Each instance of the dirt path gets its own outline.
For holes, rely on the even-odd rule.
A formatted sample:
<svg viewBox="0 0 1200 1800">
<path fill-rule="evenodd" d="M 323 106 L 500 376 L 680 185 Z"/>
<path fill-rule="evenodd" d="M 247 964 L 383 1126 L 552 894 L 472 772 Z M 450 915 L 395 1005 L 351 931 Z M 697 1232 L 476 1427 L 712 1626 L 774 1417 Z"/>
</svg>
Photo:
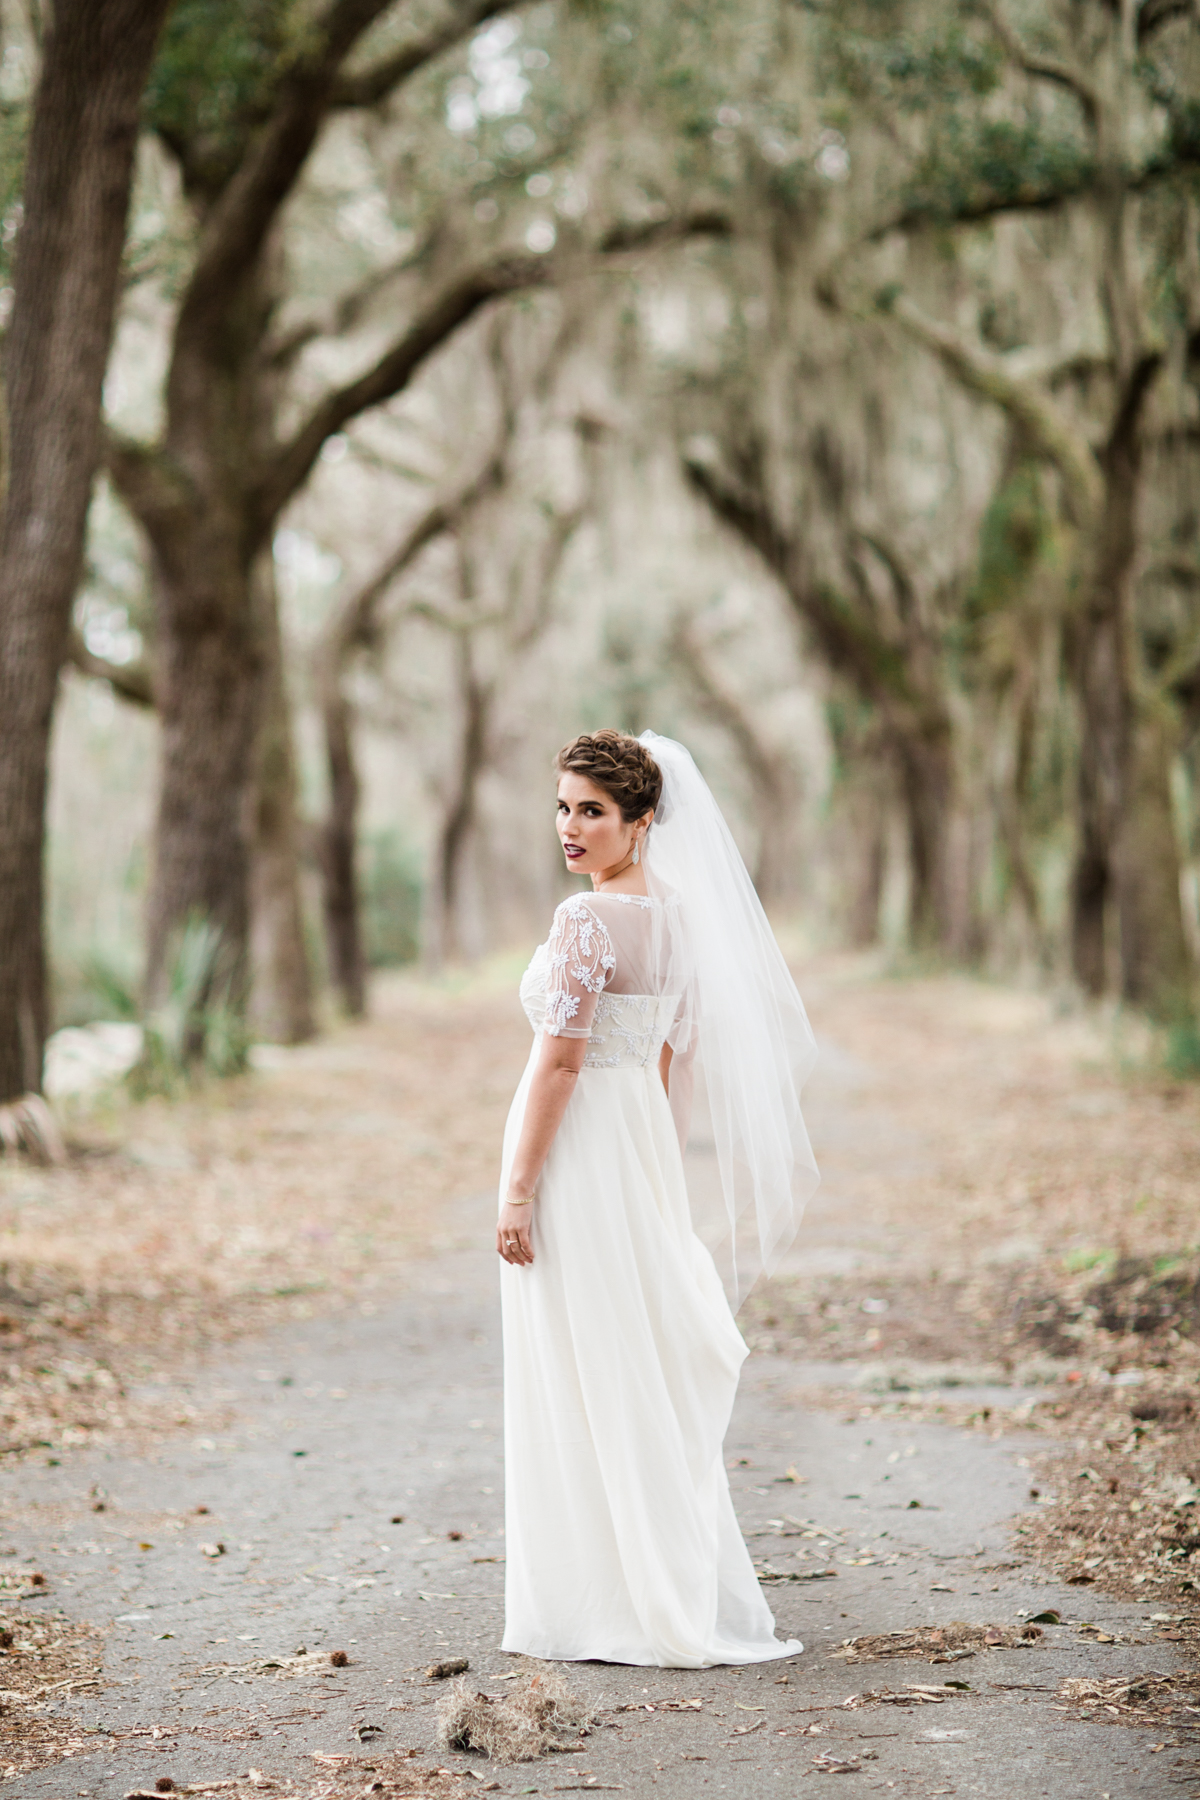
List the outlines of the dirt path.
<svg viewBox="0 0 1200 1800">
<path fill-rule="evenodd" d="M 78 1637 L 68 1686 L 4 1714 L 0 1773 L 31 1797 L 116 1796 L 169 1777 L 177 1784 L 239 1780 L 220 1792 L 383 1793 L 450 1793 L 491 1781 L 511 1793 L 618 1789 L 634 1795 L 792 1796 L 802 1778 L 837 1772 L 863 1792 L 1128 1800 L 1198 1791 L 1183 1726 L 1153 1726 L 1153 1677 L 1177 1669 L 1179 1601 L 1058 1584 L 1014 1548 L 1013 1524 L 1046 1516 L 1029 1467 L 1045 1440 L 999 1425 L 1029 1394 L 991 1364 L 958 1368 L 955 1385 L 886 1393 L 904 1351 L 887 1312 L 862 1313 L 857 1283 L 978 1269 L 950 1196 L 998 1154 L 960 1116 L 971 1088 L 985 1140 L 1014 1069 L 1044 1059 L 1028 1078 L 1037 1101 L 1057 1071 L 1063 1095 L 1116 1086 L 1014 1003 L 994 1033 L 946 1022 L 928 992 L 834 977 L 813 1003 L 828 1049 L 809 1109 L 829 1184 L 779 1294 L 764 1301 L 727 1451 L 740 1518 L 768 1579 L 781 1629 L 805 1640 L 804 1656 L 768 1671 L 641 1671 L 587 1666 L 572 1675 L 606 1710 L 577 1753 L 505 1770 L 436 1749 L 430 1661 L 465 1655 L 481 1688 L 500 1697 L 515 1669 L 498 1651 L 503 1558 L 498 1323 L 486 1198 L 448 1205 L 431 1177 L 406 1242 L 382 1219 L 376 1256 L 332 1235 L 333 1290 L 259 1298 L 261 1331 L 181 1372 L 169 1346 L 135 1345 L 142 1372 L 118 1398 L 126 1424 L 65 1425 L 80 1437 L 10 1461 L 0 1479 L 0 1569 L 25 1570 L 25 1596 L 8 1610 L 27 1637 L 42 1614 L 65 1641 L 75 1625 L 100 1627 L 104 1642 Z M 337 1163 L 316 1150 L 331 1119 L 353 1116 L 335 1055 L 390 1054 L 394 1094 L 374 1067 L 369 1156 L 386 1161 L 426 1113 L 418 1031 L 408 1049 L 384 1016 L 369 1029 L 316 1051 L 244 1101 L 261 1126 L 284 1114 L 303 1130 L 309 1162 L 276 1136 L 258 1149 L 244 1117 L 186 1126 L 246 1144 L 242 1197 L 260 1231 L 287 1237 L 278 1145 L 293 1162 L 309 1222 L 336 1206 Z M 110 1329 L 146 1328 L 155 1299 L 129 1296 L 125 1312 L 102 1282 L 74 1290 Z M 521 1045 L 497 997 L 489 1069 L 497 1091 Z M 804 1336 L 803 1283 L 818 1280 L 847 1310 Z M 484 1060 L 477 1031 L 460 1046 L 442 1013 L 443 1064 Z M 1116 1087 L 1127 1136 L 1142 1131 L 1142 1099 Z M 63 1231 L 75 1190 L 40 1176 Z M 1024 1620 L 1050 1610 L 1062 1620 L 1019 1642 Z M 314 1256 L 302 1243 L 288 1269 L 305 1286 Z M 933 1078 L 953 1115 L 917 1106 Z M 1148 1728 L 1125 1727 L 1132 1678 Z M 174 1296 L 202 1295 L 180 1258 Z M 1017 1182 L 1030 1120 L 1001 1177 Z M 1000 1628 L 991 1649 L 954 1623 Z M 1161 1183 L 1184 1179 L 1160 1142 Z M 1117 1684 L 1090 1700 L 1062 1682 Z M 232 1178 L 208 1165 L 202 1193 Z M 422 1232 L 441 1247 L 414 1263 Z M 924 1038 L 934 1075 L 914 1068 Z M 973 1240 L 989 1245 L 979 1200 Z M 219 1278 L 238 1296 L 234 1257 Z M 452 1154 L 483 1156 L 473 1138 Z"/>
</svg>

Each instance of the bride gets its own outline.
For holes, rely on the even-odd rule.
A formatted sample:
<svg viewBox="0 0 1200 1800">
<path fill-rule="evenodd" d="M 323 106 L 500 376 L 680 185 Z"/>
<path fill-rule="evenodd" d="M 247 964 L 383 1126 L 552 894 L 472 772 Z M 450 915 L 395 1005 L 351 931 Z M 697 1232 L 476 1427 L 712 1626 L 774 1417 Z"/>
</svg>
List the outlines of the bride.
<svg viewBox="0 0 1200 1800">
<path fill-rule="evenodd" d="M 558 828 L 568 869 L 591 877 L 593 891 L 563 901 L 520 986 L 536 1039 L 506 1125 L 497 1248 L 503 1263 L 506 1483 L 506 1649 L 542 1658 L 691 1668 L 764 1661 L 800 1652 L 801 1643 L 779 1641 L 734 1515 L 721 1449 L 746 1348 L 730 1309 L 790 1243 L 817 1175 L 797 1098 L 816 1051 L 803 1007 L 719 809 L 686 749 L 668 738 L 606 730 L 578 737 L 558 754 Z M 690 1203 L 681 1149 L 690 1141 L 696 1168 Z"/>
</svg>

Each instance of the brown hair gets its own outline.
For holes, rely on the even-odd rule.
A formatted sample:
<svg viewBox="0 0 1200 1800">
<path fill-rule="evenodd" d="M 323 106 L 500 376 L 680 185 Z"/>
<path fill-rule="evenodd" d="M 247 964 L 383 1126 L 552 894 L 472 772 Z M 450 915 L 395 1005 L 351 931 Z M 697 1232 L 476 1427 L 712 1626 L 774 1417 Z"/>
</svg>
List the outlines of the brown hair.
<svg viewBox="0 0 1200 1800">
<path fill-rule="evenodd" d="M 588 734 L 582 734 L 564 746 L 557 755 L 556 767 L 559 774 L 576 773 L 586 777 L 606 792 L 618 804 L 624 821 L 631 823 L 657 808 L 662 792 L 663 778 L 659 766 L 638 739 L 626 733 L 607 728 Z"/>
</svg>

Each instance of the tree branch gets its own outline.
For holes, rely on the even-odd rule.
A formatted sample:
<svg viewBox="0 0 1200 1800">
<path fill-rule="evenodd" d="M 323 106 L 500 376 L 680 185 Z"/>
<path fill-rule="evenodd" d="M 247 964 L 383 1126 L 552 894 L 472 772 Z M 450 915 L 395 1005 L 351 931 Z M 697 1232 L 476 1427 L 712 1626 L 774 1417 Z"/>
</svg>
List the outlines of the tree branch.
<svg viewBox="0 0 1200 1800">
<path fill-rule="evenodd" d="M 1014 373 L 1006 358 L 989 352 L 949 326 L 928 317 L 905 295 L 887 295 L 877 300 L 877 312 L 896 321 L 907 334 L 935 354 L 944 365 L 966 388 L 999 406 L 1022 427 L 1038 451 L 1059 469 L 1076 523 L 1083 528 L 1099 518 L 1103 502 L 1101 474 L 1089 444 L 1068 423 L 1051 398 L 1034 381 Z"/>
<path fill-rule="evenodd" d="M 102 452 L 104 466 L 122 499 L 153 541 L 160 542 L 164 532 L 169 533 L 173 523 L 189 503 L 188 486 L 159 448 L 141 443 L 105 425 Z"/>
<path fill-rule="evenodd" d="M 1079 101 L 1090 126 L 1094 129 L 1098 123 L 1100 110 L 1099 96 L 1081 69 L 1064 59 L 1027 50 L 1017 33 L 991 0 L 975 0 L 980 12 L 990 25 L 1012 62 L 1029 76 L 1049 81 L 1072 92 Z"/>
<path fill-rule="evenodd" d="M 1160 348 L 1143 349 L 1136 358 L 1122 389 L 1104 450 L 1105 457 L 1125 457 L 1138 437 L 1143 408 L 1150 389 L 1163 364 L 1164 356 Z"/>
<path fill-rule="evenodd" d="M 344 73 L 334 82 L 330 97 L 330 106 L 337 109 L 374 106 L 386 98 L 394 89 L 444 50 L 453 46 L 478 25 L 499 13 L 514 10 L 511 0 L 461 0 L 451 15 L 422 37 L 404 45 L 368 68 Z"/>
<path fill-rule="evenodd" d="M 733 739 L 757 789 L 781 802 L 786 788 L 783 761 L 770 750 L 762 739 L 754 722 L 753 708 L 746 705 L 717 677 L 695 636 L 688 615 L 679 614 L 669 635 L 670 648 L 685 670 L 696 691 L 701 707 Z"/>
<path fill-rule="evenodd" d="M 67 642 L 66 661 L 85 677 L 107 680 L 118 697 L 140 707 L 153 709 L 156 705 L 149 665 L 143 661 L 122 665 L 113 663 L 93 653 L 78 630 L 72 627 Z"/>
<path fill-rule="evenodd" d="M 260 534 L 268 532 L 282 508 L 307 478 L 324 442 L 357 415 L 400 394 L 429 355 L 493 299 L 525 289 L 547 286 L 588 272 L 623 255 L 700 235 L 727 235 L 732 227 L 726 215 L 709 211 L 682 218 L 635 226 L 621 225 L 609 232 L 594 249 L 558 257 L 514 252 L 454 275 L 431 299 L 402 336 L 362 375 L 325 396 L 268 467 L 256 495 Z"/>
<path fill-rule="evenodd" d="M 336 680 L 346 654 L 355 647 L 367 647 L 373 634 L 375 610 L 394 582 L 414 563 L 421 552 L 440 535 L 452 528 L 462 513 L 498 483 L 500 472 L 500 457 L 496 454 L 463 487 L 435 499 L 413 523 L 375 573 L 341 607 L 324 634 L 318 654 L 320 668 Z"/>
<path fill-rule="evenodd" d="M 1191 18 L 1195 20 L 1197 16 L 1197 0 L 1143 0 L 1137 11 L 1136 30 L 1137 42 L 1139 50 L 1165 25 L 1178 18 Z"/>
<path fill-rule="evenodd" d="M 409 252 L 367 275 L 363 280 L 328 302 L 321 311 L 299 321 L 267 346 L 264 352 L 265 358 L 275 370 L 285 370 L 305 348 L 319 336 L 341 336 L 358 324 L 370 304 L 388 284 L 413 267 L 420 253 Z"/>
<path fill-rule="evenodd" d="M 830 668 L 847 675 L 866 699 L 880 706 L 891 724 L 922 717 L 927 709 L 911 684 L 903 650 L 885 640 L 871 621 L 860 617 L 842 596 L 826 583 L 811 579 L 801 565 L 800 549 L 779 527 L 761 496 L 736 479 L 707 446 L 694 442 L 683 451 L 683 467 L 689 481 L 719 519 L 755 550 L 778 580 L 796 613 L 808 624 Z"/>
<path fill-rule="evenodd" d="M 386 9 L 392 0 L 332 0 L 304 41 L 305 45 L 282 79 L 274 109 L 204 222 L 196 263 L 180 309 L 177 343 L 205 337 L 260 251 L 269 228 L 308 157 L 329 104 L 341 63 L 362 35 Z"/>
</svg>

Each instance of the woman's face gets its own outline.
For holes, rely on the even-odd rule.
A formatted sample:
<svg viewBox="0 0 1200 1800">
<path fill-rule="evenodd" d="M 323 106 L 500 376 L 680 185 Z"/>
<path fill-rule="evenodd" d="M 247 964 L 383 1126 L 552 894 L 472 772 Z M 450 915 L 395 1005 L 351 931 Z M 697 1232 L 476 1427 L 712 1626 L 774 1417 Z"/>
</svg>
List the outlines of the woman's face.
<svg viewBox="0 0 1200 1800">
<path fill-rule="evenodd" d="M 636 826 L 625 821 L 616 802 L 598 785 L 579 773 L 567 772 L 558 781 L 558 831 L 568 867 L 574 873 L 597 875 L 616 868 L 627 861 L 632 851 Z"/>
</svg>

